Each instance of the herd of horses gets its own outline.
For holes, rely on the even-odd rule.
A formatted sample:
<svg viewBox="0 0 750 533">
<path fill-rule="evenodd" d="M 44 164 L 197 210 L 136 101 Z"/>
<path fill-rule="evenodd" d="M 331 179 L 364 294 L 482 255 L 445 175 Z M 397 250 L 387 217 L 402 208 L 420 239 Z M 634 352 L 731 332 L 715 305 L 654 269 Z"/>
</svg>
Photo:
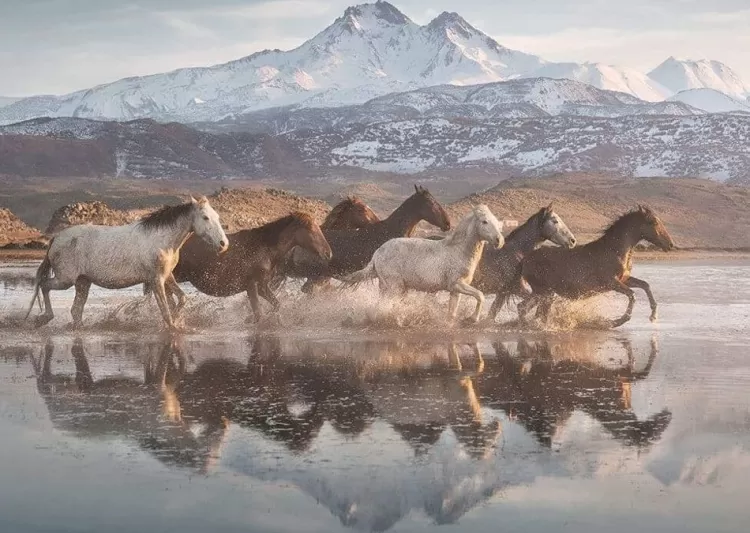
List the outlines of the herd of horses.
<svg viewBox="0 0 750 533">
<path fill-rule="evenodd" d="M 616 219 L 597 240 L 577 247 L 575 236 L 551 206 L 544 207 L 504 238 L 502 225 L 485 204 L 476 205 L 454 228 L 447 212 L 426 188 L 415 186 L 415 192 L 383 221 L 358 198 L 347 198 L 334 208 L 320 227 L 308 214 L 296 212 L 262 226 L 226 236 L 219 216 L 205 197 L 175 206 L 166 206 L 131 224 L 120 226 L 78 225 L 56 233 L 36 274 L 33 297 L 26 318 L 41 294 L 45 311 L 34 320 L 38 327 L 54 319 L 49 292 L 76 287 L 71 313 L 74 327 L 81 326 L 84 307 L 92 284 L 113 290 L 143 284 L 144 294 L 153 293 L 167 328 L 179 331 L 179 318 L 187 298 L 178 283 L 189 282 L 200 292 L 221 298 L 246 292 L 255 322 L 261 319 L 259 297 L 268 301 L 276 312 L 280 305 L 275 293 L 288 278 L 304 278 L 303 292 L 309 293 L 326 286 L 333 279 L 342 282 L 342 289 L 353 287 L 369 279 L 378 279 L 382 295 L 400 297 L 412 290 L 432 293 L 449 291 L 449 315 L 455 319 L 461 294 L 476 299 L 476 307 L 467 322 L 478 323 L 486 292 L 496 295 L 488 316 L 492 320 L 513 295 L 519 297 L 518 311 L 520 324 L 527 324 L 528 314 L 536 307 L 536 318 L 546 323 L 555 296 L 574 300 L 612 291 L 628 296 L 629 302 L 625 314 L 610 323 L 615 328 L 630 320 L 635 300 L 633 288 L 643 289 L 650 301 L 652 322 L 657 316 L 657 305 L 647 282 L 631 276 L 633 250 L 642 239 L 668 252 L 676 245 L 656 213 L 642 205 Z M 440 229 L 445 234 L 423 238 L 413 235 L 422 221 Z M 548 240 L 555 246 L 540 246 Z"/>
</svg>

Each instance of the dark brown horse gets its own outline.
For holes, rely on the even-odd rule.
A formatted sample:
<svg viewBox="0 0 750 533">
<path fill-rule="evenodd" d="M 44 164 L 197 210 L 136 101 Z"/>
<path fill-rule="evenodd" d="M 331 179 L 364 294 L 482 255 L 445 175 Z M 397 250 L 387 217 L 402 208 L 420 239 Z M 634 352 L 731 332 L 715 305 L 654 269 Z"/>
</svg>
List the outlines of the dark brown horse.
<svg viewBox="0 0 750 533">
<path fill-rule="evenodd" d="M 193 238 L 189 239 L 182 248 L 180 259 L 173 272 L 174 279 L 178 282 L 189 281 L 196 289 L 211 296 L 228 297 L 244 291 L 249 297 L 255 322 L 260 319 L 259 295 L 268 301 L 277 311 L 279 304 L 268 285 L 278 265 L 293 247 L 298 246 L 309 251 L 323 264 L 328 262 L 332 255 L 331 249 L 320 228 L 309 215 L 302 213 L 293 213 L 261 227 L 237 232 L 229 236 L 230 246 L 225 253 L 218 255 L 200 240 Z M 170 287 L 170 293 L 178 296 L 178 311 L 184 304 L 184 294 L 174 282 Z"/>
<path fill-rule="evenodd" d="M 369 206 L 356 196 L 348 196 L 334 207 L 320 226 L 323 231 L 338 229 L 359 229 L 380 221 L 379 217 Z M 295 246 L 287 255 L 277 269 L 272 281 L 269 285 L 274 292 L 278 290 L 286 279 L 287 266 L 296 263 L 315 263 L 314 254 Z"/>
<path fill-rule="evenodd" d="M 360 229 L 328 230 L 324 233 L 333 251 L 333 258 L 327 266 L 308 262 L 288 264 L 286 274 L 291 277 L 310 278 L 303 288 L 303 292 L 310 292 L 313 286 L 323 280 L 350 274 L 365 267 L 376 250 L 387 241 L 394 238 L 412 236 L 418 224 L 423 220 L 446 231 L 451 227 L 450 218 L 444 209 L 426 188 L 415 185 L 415 193 L 404 201 L 388 218 Z"/>
<path fill-rule="evenodd" d="M 579 299 L 610 291 L 614 291 L 627 296 L 630 302 L 623 316 L 611 322 L 611 327 L 618 327 L 630 320 L 635 302 L 633 288 L 639 288 L 645 291 L 651 306 L 651 320 L 655 321 L 657 317 L 657 304 L 647 282 L 631 276 L 633 248 L 643 239 L 667 252 L 675 248 L 675 244 L 660 219 L 647 207 L 640 207 L 622 216 L 608 227 L 600 238 L 583 246 L 570 249 L 559 247 L 540 248 L 528 254 L 522 263 L 521 276 L 534 292 L 518 305 L 519 321 L 525 322 L 527 313 L 538 304 L 537 316 L 546 322 L 555 294 L 568 299 Z"/>
</svg>

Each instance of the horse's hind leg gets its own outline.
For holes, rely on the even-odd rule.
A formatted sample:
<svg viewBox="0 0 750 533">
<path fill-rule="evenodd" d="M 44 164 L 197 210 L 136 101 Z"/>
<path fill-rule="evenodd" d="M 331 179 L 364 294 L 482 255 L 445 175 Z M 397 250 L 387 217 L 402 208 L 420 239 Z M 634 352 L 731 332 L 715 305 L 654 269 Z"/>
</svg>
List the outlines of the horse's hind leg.
<svg viewBox="0 0 750 533">
<path fill-rule="evenodd" d="M 537 311 L 535 317 L 543 324 L 547 324 L 553 303 L 553 295 L 546 295 L 541 297 L 540 296 L 540 301 L 537 307 Z"/>
<path fill-rule="evenodd" d="M 527 324 L 527 316 L 530 311 L 538 303 L 539 297 L 538 295 L 531 295 L 523 300 L 517 305 L 518 317 L 519 323 L 523 324 Z"/>
<path fill-rule="evenodd" d="M 657 308 L 657 303 L 653 295 L 649 285 L 646 281 L 636 278 L 630 277 L 625 283 L 628 287 L 633 288 L 639 288 L 643 290 L 646 294 L 649 300 L 650 305 L 651 309 L 651 314 L 650 319 L 652 322 L 656 321 L 658 317 Z"/>
<path fill-rule="evenodd" d="M 73 320 L 73 328 L 76 329 L 82 325 L 82 319 L 84 307 L 88 297 L 91 284 L 91 282 L 87 277 L 82 276 L 77 279 L 75 286 L 75 290 L 76 292 L 73 304 L 71 308 L 71 313 Z"/>
<path fill-rule="evenodd" d="M 167 297 L 165 287 L 165 280 L 161 278 L 157 278 L 152 282 L 152 286 L 155 298 L 163 318 L 169 329 L 173 330 L 176 329 L 171 314 L 169 305 L 167 301 Z"/>
<path fill-rule="evenodd" d="M 43 297 L 45 309 L 44 313 L 35 319 L 35 326 L 38 327 L 42 326 L 50 322 L 54 317 L 52 306 L 49 294 L 51 290 L 66 290 L 73 286 L 75 282 L 69 282 L 54 278 L 48 278 L 41 283 L 41 289 Z"/>
</svg>

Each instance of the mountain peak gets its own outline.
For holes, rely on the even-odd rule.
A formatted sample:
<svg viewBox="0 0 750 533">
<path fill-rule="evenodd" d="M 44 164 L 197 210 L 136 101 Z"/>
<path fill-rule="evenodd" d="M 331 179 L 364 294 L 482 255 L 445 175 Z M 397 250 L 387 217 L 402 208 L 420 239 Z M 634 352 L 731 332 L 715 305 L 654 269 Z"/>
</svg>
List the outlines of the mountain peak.
<svg viewBox="0 0 750 533">
<path fill-rule="evenodd" d="M 467 36 L 473 33 L 478 33 L 478 30 L 471 25 L 462 17 L 457 13 L 444 11 L 428 24 L 428 29 L 435 31 L 442 31 L 451 30 L 456 31 Z"/>
<path fill-rule="evenodd" d="M 353 18 L 374 18 L 388 23 L 392 25 L 404 25 L 410 23 L 410 19 L 394 6 L 387 1 L 379 0 L 375 3 L 363 4 L 348 7 L 344 13 L 344 18 L 350 19 Z"/>
</svg>

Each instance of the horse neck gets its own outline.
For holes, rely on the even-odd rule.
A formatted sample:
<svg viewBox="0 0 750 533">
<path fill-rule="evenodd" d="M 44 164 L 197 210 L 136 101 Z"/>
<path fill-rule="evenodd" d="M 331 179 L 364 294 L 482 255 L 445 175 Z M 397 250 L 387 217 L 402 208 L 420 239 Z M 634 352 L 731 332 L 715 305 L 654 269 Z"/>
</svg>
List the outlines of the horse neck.
<svg viewBox="0 0 750 533">
<path fill-rule="evenodd" d="M 289 228 L 281 232 L 278 239 L 276 247 L 270 247 L 272 260 L 275 263 L 286 257 L 293 248 L 300 246 L 295 241 L 294 235 L 298 228 L 289 226 Z"/>
<path fill-rule="evenodd" d="M 159 249 L 179 250 L 193 233 L 192 223 L 191 218 L 186 216 L 176 221 L 171 226 L 167 226 L 154 230 L 150 237 L 150 241 L 158 245 Z"/>
<path fill-rule="evenodd" d="M 533 250 L 538 245 L 547 240 L 542 237 L 542 233 L 539 229 L 539 227 L 535 220 L 530 220 L 525 223 L 516 230 L 505 241 L 504 249 L 512 251 L 516 251 L 525 253 Z"/>
<path fill-rule="evenodd" d="M 455 233 L 445 240 L 448 245 L 452 244 L 455 246 L 459 246 L 464 256 L 471 258 L 471 261 L 479 261 L 484 250 L 485 242 L 480 238 L 475 224 L 470 227 L 463 236 L 455 234 Z"/>
<path fill-rule="evenodd" d="M 413 202 L 408 199 L 402 204 L 386 219 L 382 223 L 389 229 L 389 233 L 411 237 L 422 218 L 422 217 L 415 212 L 412 207 Z"/>
<path fill-rule="evenodd" d="M 615 252 L 618 258 L 622 261 L 626 261 L 632 250 L 641 239 L 640 235 L 635 227 L 629 226 L 624 229 L 616 232 L 612 231 L 608 232 L 599 239 L 590 244 L 598 247 Z"/>
</svg>

